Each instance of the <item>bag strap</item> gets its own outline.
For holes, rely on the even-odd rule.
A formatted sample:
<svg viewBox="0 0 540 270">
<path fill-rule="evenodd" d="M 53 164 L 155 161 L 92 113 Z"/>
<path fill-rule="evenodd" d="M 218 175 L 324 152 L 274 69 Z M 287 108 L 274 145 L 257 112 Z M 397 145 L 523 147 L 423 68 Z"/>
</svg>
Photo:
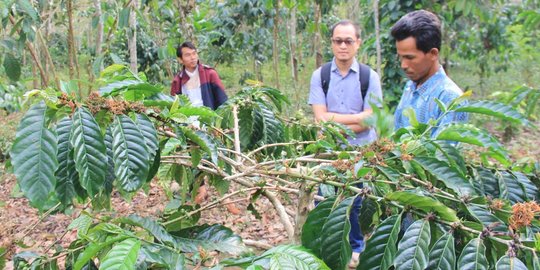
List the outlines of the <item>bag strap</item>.
<svg viewBox="0 0 540 270">
<path fill-rule="evenodd" d="M 325 97 L 326 97 L 328 91 L 330 78 L 331 76 L 331 62 L 328 62 L 324 64 L 321 69 L 321 75 L 320 73 L 321 79 L 322 87 Z"/>
</svg>

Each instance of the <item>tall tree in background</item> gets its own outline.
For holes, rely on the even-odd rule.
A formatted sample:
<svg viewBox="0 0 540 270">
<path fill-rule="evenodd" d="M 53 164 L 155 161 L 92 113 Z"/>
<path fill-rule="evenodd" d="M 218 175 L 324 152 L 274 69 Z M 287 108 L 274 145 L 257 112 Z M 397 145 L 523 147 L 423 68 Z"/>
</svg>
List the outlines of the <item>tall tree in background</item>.
<svg viewBox="0 0 540 270">
<path fill-rule="evenodd" d="M 291 73 L 293 78 L 293 83 L 297 84 L 298 80 L 298 68 L 297 45 L 297 15 L 298 5 L 297 1 L 289 1 L 290 4 L 289 9 L 289 18 L 287 26 L 289 39 L 289 44 Z"/>
<path fill-rule="evenodd" d="M 136 73 L 138 72 L 137 61 L 137 17 L 138 1 L 134 0 L 136 1 L 131 1 L 131 7 L 129 19 L 128 43 L 130 59 L 130 67 L 133 72 Z"/>
<path fill-rule="evenodd" d="M 100 57 L 102 52 L 103 34 L 104 25 L 102 16 L 101 1 L 102 0 L 94 0 L 94 6 L 96 10 L 95 13 L 95 17 L 97 17 L 98 18 L 96 31 L 95 52 L 95 57 L 96 59 Z"/>
<path fill-rule="evenodd" d="M 79 70 L 77 56 L 77 52 L 75 44 L 74 30 L 73 25 L 73 0 L 67 0 L 66 5 L 68 17 L 68 47 L 69 65 L 69 69 L 70 79 L 75 79 L 73 78 L 79 79 Z M 79 95 L 81 95 L 80 88 L 79 86 Z"/>
<path fill-rule="evenodd" d="M 279 28 L 278 28 L 280 24 L 279 18 L 280 14 L 280 0 L 273 0 L 274 8 L 275 12 L 274 16 L 273 35 L 273 55 L 274 75 L 275 87 L 280 89 L 279 78 Z"/>
<path fill-rule="evenodd" d="M 195 7 L 195 0 L 178 0 L 179 11 L 180 25 L 180 30 L 182 31 L 182 35 L 181 36 L 186 40 L 188 40 L 193 42 L 197 45 L 197 41 L 194 32 L 193 24 L 190 22 L 188 18 L 192 11 Z"/>
<path fill-rule="evenodd" d="M 318 0 L 314 2 L 314 11 L 315 15 L 314 22 L 314 31 L 315 31 L 314 35 L 313 47 L 314 45 L 315 60 L 316 68 L 320 67 L 322 65 L 323 61 L 322 51 L 321 44 L 321 29 L 320 24 L 321 26 L 322 10 L 322 0 Z"/>
<path fill-rule="evenodd" d="M 377 58 L 376 67 L 377 72 L 380 76 L 381 72 L 381 66 L 382 62 L 381 55 L 380 32 L 379 17 L 379 2 L 378 0 L 374 0 L 373 2 L 374 20 L 375 34 L 376 42 L 375 40 L 376 50 L 376 56 Z"/>
</svg>

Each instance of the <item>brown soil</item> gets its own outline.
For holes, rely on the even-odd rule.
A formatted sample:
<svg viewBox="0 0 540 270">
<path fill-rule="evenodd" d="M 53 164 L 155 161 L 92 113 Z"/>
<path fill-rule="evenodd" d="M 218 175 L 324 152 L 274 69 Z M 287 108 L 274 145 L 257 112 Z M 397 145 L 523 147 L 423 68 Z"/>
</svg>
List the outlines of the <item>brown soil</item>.
<svg viewBox="0 0 540 270">
<path fill-rule="evenodd" d="M 77 237 L 76 231 L 66 231 L 68 226 L 72 220 L 78 216 L 83 209 L 82 205 L 78 206 L 68 214 L 60 213 L 45 216 L 29 205 L 28 200 L 18 194 L 12 194 L 16 184 L 16 180 L 13 174 L 4 174 L 0 179 L 0 246 L 7 249 L 6 259 L 10 261 L 14 254 L 24 251 L 32 251 L 42 254 L 52 255 L 57 247 L 67 248 Z M 256 203 L 256 208 L 262 217 L 258 220 L 247 208 L 250 194 L 244 194 L 230 199 L 240 211 L 240 215 L 233 215 L 223 205 L 203 211 L 199 224 L 221 224 L 230 228 L 244 239 L 253 240 L 260 244 L 276 245 L 287 241 L 287 235 L 272 206 L 266 198 L 260 198 Z M 113 208 L 108 214 L 115 217 L 133 214 L 144 216 L 160 217 L 165 206 L 169 201 L 164 191 L 159 185 L 152 183 L 148 195 L 140 190 L 129 203 L 118 196 L 113 196 L 111 204 Z M 217 193 L 210 187 L 208 196 L 202 204 L 210 203 Z M 12 263 L 8 261 L 7 269 L 12 269 Z M 289 207 L 288 212 L 291 213 L 293 207 Z M 255 252 L 258 248 L 253 248 Z M 219 257 L 227 257 L 223 255 Z"/>
</svg>

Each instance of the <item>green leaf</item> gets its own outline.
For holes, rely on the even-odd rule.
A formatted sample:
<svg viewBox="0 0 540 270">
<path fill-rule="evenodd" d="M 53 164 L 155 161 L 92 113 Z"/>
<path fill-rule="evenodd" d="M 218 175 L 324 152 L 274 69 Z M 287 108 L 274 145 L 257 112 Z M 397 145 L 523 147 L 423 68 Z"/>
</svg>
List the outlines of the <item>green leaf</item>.
<svg viewBox="0 0 540 270">
<path fill-rule="evenodd" d="M 30 1 L 26 0 L 17 0 L 17 3 L 20 9 L 24 11 L 32 20 L 36 22 L 39 20 L 39 16 L 36 10 L 32 5 Z"/>
<path fill-rule="evenodd" d="M 436 158 L 449 164 L 453 167 L 459 170 L 459 171 L 464 176 L 467 172 L 466 164 L 464 159 L 460 152 L 456 147 L 451 144 L 443 141 L 439 141 L 435 144 L 439 151 L 438 150 L 436 154 Z"/>
<path fill-rule="evenodd" d="M 246 149 L 251 149 L 252 145 L 251 144 L 254 131 L 253 114 L 252 116 L 253 111 L 251 107 L 246 108 L 240 108 L 238 113 L 239 127 L 239 133 L 240 137 L 241 149 L 245 150 Z"/>
<path fill-rule="evenodd" d="M 150 162 L 148 149 L 146 145 L 145 138 L 135 123 L 128 117 L 123 115 L 116 116 L 113 128 L 113 148 L 115 169 L 115 173 L 120 185 L 125 191 L 132 192 L 140 188 L 146 180 L 149 170 L 149 162 Z"/>
<path fill-rule="evenodd" d="M 483 191 L 484 195 L 489 195 L 497 199 L 500 195 L 498 180 L 494 173 L 491 172 L 491 170 L 481 167 L 477 167 L 475 168 L 477 173 L 474 182 L 479 184 L 479 190 Z"/>
<path fill-rule="evenodd" d="M 339 204 L 330 214 L 326 220 L 321 233 L 321 257 L 326 264 L 332 269 L 345 269 L 347 266 L 351 257 L 352 251 L 349 242 L 349 233 L 351 228 L 349 218 L 350 208 L 355 197 L 350 197 L 339 203 Z"/>
<path fill-rule="evenodd" d="M 331 270 L 323 261 L 312 254 L 306 249 L 302 246 L 284 245 L 280 245 L 269 250 L 263 253 L 260 257 L 267 258 L 270 260 L 269 265 L 270 265 L 269 269 L 273 269 L 277 270 L 282 269 L 310 270 L 314 269 L 321 270 Z"/>
<path fill-rule="evenodd" d="M 57 195 L 61 203 L 65 206 L 72 205 L 72 199 L 77 196 L 77 189 L 81 189 L 79 182 L 79 176 L 75 167 L 75 162 L 73 157 L 74 153 L 73 148 L 70 142 L 70 137 L 72 121 L 69 117 L 66 117 L 60 121 L 57 126 L 56 131 L 58 135 L 58 151 L 57 156 L 59 165 L 56 174 L 57 181 L 56 188 Z"/>
<path fill-rule="evenodd" d="M 411 108 L 408 108 L 403 111 L 403 115 L 407 117 L 409 119 L 409 123 L 410 123 L 412 127 L 417 128 L 419 125 L 419 123 L 417 119 L 415 111 Z"/>
<path fill-rule="evenodd" d="M 481 205 L 475 204 L 467 205 L 467 209 L 472 216 L 483 224 L 484 228 L 490 228 L 495 231 L 504 232 L 508 231 L 506 224 L 501 220 L 494 215 L 485 207 Z"/>
<path fill-rule="evenodd" d="M 47 108 L 43 102 L 42 102 L 31 107 L 21 121 L 17 130 L 16 137 L 11 150 L 11 161 L 20 187 L 33 206 L 42 209 L 47 201 L 56 184 L 56 180 L 54 174 L 58 167 L 57 154 L 57 141 L 56 134 L 45 126 L 47 121 L 45 114 Z"/>
<path fill-rule="evenodd" d="M 91 226 L 93 221 L 91 216 L 87 213 L 86 212 L 82 212 L 80 216 L 75 219 L 69 224 L 67 229 L 70 230 L 76 229 L 78 234 L 79 235 L 83 235 L 87 234 L 88 231 Z"/>
<path fill-rule="evenodd" d="M 446 233 L 434 244 L 430 252 L 429 259 L 429 263 L 426 269 L 441 270 L 454 270 L 456 263 L 456 258 L 454 242 L 454 238 L 452 233 Z"/>
<path fill-rule="evenodd" d="M 140 84 L 128 86 L 126 90 L 123 92 L 123 96 L 125 100 L 130 101 L 141 101 L 148 97 L 152 96 L 156 94 L 161 93 L 162 89 L 148 83 L 140 83 Z"/>
<path fill-rule="evenodd" d="M 428 264 L 429 246 L 431 235 L 429 222 L 426 220 L 419 220 L 410 225 L 398 245 L 398 250 L 394 262 L 395 270 L 424 270 Z"/>
<path fill-rule="evenodd" d="M 284 138 L 284 129 L 283 125 L 276 116 L 273 111 L 263 104 L 258 104 L 258 109 L 254 110 L 254 112 L 257 111 L 259 117 L 254 117 L 254 121 L 260 121 L 259 125 L 254 123 L 254 134 L 260 134 L 256 136 L 261 138 L 260 144 L 270 144 L 275 143 L 282 142 Z M 262 130 L 255 127 L 262 125 Z"/>
<path fill-rule="evenodd" d="M 14 81 L 18 81 L 20 79 L 21 73 L 21 65 L 19 60 L 15 58 L 16 57 L 11 54 L 6 54 L 4 58 L 3 66 L 6 73 L 6 74 L 10 80 Z"/>
<path fill-rule="evenodd" d="M 83 252 L 79 254 L 73 266 L 73 270 L 80 270 L 84 268 L 99 252 L 117 242 L 120 242 L 128 237 L 124 235 L 111 238 L 104 242 L 92 242 L 87 245 Z"/>
<path fill-rule="evenodd" d="M 154 245 L 143 245 L 141 250 L 141 254 L 145 257 L 145 261 L 152 264 L 154 268 L 155 267 L 173 270 L 182 270 L 187 269 L 185 266 L 185 256 L 180 253 L 176 253 L 167 248 L 162 247 Z"/>
<path fill-rule="evenodd" d="M 121 29 L 122 29 L 128 26 L 129 25 L 129 21 L 130 7 L 124 7 L 119 14 L 118 24 L 118 28 Z"/>
<path fill-rule="evenodd" d="M 452 124 L 444 126 L 443 130 L 441 131 L 437 137 L 437 140 L 445 140 L 457 142 L 461 142 L 475 145 L 488 148 L 492 150 L 500 153 L 507 156 L 506 150 L 504 148 L 496 139 L 487 132 L 471 124 Z"/>
<path fill-rule="evenodd" d="M 218 163 L 217 147 L 209 135 L 201 131 L 194 131 L 187 127 L 183 126 L 179 126 L 180 129 L 186 137 L 196 144 L 200 146 L 202 150 L 204 150 L 210 156 L 213 163 L 216 164 Z"/>
<path fill-rule="evenodd" d="M 507 255 L 505 255 L 499 259 L 496 265 L 496 270 L 526 270 L 528 269 L 526 265 L 517 258 L 515 257 L 511 257 Z"/>
<path fill-rule="evenodd" d="M 188 117 L 193 116 L 197 116 L 201 119 L 205 121 L 207 121 L 211 119 L 219 116 L 216 112 L 211 109 L 207 107 L 198 107 L 186 106 L 182 106 L 173 112 L 172 110 L 170 114 L 179 113 Z"/>
<path fill-rule="evenodd" d="M 431 157 L 416 157 L 414 160 L 420 164 L 423 168 L 429 172 L 439 180 L 443 182 L 447 187 L 452 189 L 457 194 L 461 196 L 466 196 L 475 195 L 476 193 L 471 183 L 464 177 L 462 173 L 453 167 L 446 163 L 435 158 Z"/>
<path fill-rule="evenodd" d="M 458 260 L 458 264 L 457 269 L 464 270 L 487 270 L 489 265 L 485 253 L 486 249 L 485 246 L 480 238 L 474 238 L 468 243 L 462 251 L 460 256 Z"/>
<path fill-rule="evenodd" d="M 141 246 L 140 240 L 134 238 L 130 238 L 125 240 L 114 245 L 105 257 L 102 262 L 100 266 L 101 269 L 122 270 L 135 269 L 135 264 L 138 256 L 138 252 Z"/>
<path fill-rule="evenodd" d="M 501 193 L 500 195 L 501 197 L 509 200 L 513 203 L 522 202 L 527 200 L 527 197 L 525 193 L 524 186 L 520 183 L 516 177 L 508 172 L 504 171 L 503 172 L 499 172 L 498 176 L 499 184 L 499 189 Z"/>
<path fill-rule="evenodd" d="M 394 169 L 390 167 L 378 166 L 375 167 L 387 178 L 391 181 L 393 182 L 397 182 L 401 176 L 399 172 Z"/>
<path fill-rule="evenodd" d="M 247 250 L 241 239 L 238 235 L 234 234 L 232 230 L 221 225 L 213 225 L 211 226 L 205 225 L 194 227 L 175 233 L 175 238 L 179 246 L 179 249 L 185 252 L 197 252 L 199 248 L 202 248 L 209 251 L 214 250 L 234 255 L 238 255 Z"/>
<path fill-rule="evenodd" d="M 137 114 L 135 119 L 139 129 L 144 137 L 147 148 L 149 152 L 149 162 L 152 163 L 156 162 L 159 164 L 160 160 L 155 161 L 156 154 L 159 149 L 159 143 L 158 139 L 157 132 L 151 120 L 146 115 L 142 114 Z M 156 174 L 152 175 L 148 175 L 147 179 L 152 177 Z"/>
<path fill-rule="evenodd" d="M 374 222 L 378 222 L 381 212 L 379 204 L 374 200 L 369 198 L 365 198 L 362 202 L 360 210 L 358 217 L 359 222 L 361 231 L 364 232 L 370 231 L 371 227 Z"/>
<path fill-rule="evenodd" d="M 539 195 L 539 191 L 536 185 L 524 174 L 520 172 L 512 172 L 512 173 L 517 180 L 517 182 L 521 184 L 524 189 L 527 200 L 533 200 L 538 201 Z"/>
<path fill-rule="evenodd" d="M 327 219 L 331 212 L 336 199 L 336 197 L 331 197 L 319 203 L 309 214 L 304 224 L 302 229 L 302 233 L 301 237 L 302 245 L 313 251 L 316 256 L 321 256 L 320 252 L 321 248 L 321 235 L 323 227 Z"/>
<path fill-rule="evenodd" d="M 194 148 L 190 149 L 190 150 L 192 165 L 193 167 L 197 167 L 199 164 L 202 158 L 201 152 L 199 148 Z"/>
<path fill-rule="evenodd" d="M 434 211 L 441 219 L 452 222 L 455 222 L 459 220 L 456 214 L 456 212 L 440 202 L 431 198 L 419 195 L 411 192 L 403 191 L 398 191 L 387 194 L 384 199 L 400 202 L 403 205 L 411 206 L 421 210 L 427 213 Z"/>
<path fill-rule="evenodd" d="M 106 148 L 101 130 L 91 113 L 85 107 L 81 107 L 73 114 L 73 121 L 72 132 L 70 141 L 74 148 L 74 156 L 76 168 L 79 173 L 81 184 L 91 196 L 96 195 L 102 186 L 105 180 L 107 165 Z"/>
<path fill-rule="evenodd" d="M 488 101 L 473 101 L 469 103 L 461 106 L 455 109 L 456 112 L 463 112 L 476 113 L 483 114 L 495 117 L 504 120 L 519 124 L 527 124 L 528 122 L 526 118 L 521 114 L 510 106 L 505 104 L 496 102 Z"/>
<path fill-rule="evenodd" d="M 165 230 L 165 228 L 155 221 L 149 218 L 142 217 L 135 215 L 131 215 L 129 216 L 116 219 L 115 221 L 120 223 L 127 224 L 134 226 L 137 226 L 144 229 L 150 233 L 159 242 L 172 247 L 178 247 L 176 239 L 170 234 Z"/>
<path fill-rule="evenodd" d="M 112 192 L 113 187 L 113 183 L 116 179 L 115 173 L 114 170 L 115 167 L 114 162 L 113 141 L 113 137 L 112 130 L 113 130 L 112 126 L 108 126 L 106 130 L 104 138 L 105 146 L 106 144 L 107 166 L 107 170 L 104 187 L 104 192 L 108 194 Z"/>
<path fill-rule="evenodd" d="M 377 227 L 372 235 L 367 241 L 365 251 L 360 256 L 360 262 L 357 269 L 360 270 L 386 270 L 392 265 L 397 251 L 397 242 L 401 224 L 401 215 L 395 215 L 386 219 Z"/>
</svg>

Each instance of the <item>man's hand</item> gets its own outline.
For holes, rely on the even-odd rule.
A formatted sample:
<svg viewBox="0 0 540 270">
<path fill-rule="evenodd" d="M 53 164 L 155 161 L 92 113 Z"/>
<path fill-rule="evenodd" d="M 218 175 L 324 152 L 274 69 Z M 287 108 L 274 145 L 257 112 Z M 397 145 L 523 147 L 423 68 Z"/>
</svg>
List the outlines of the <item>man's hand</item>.
<svg viewBox="0 0 540 270">
<path fill-rule="evenodd" d="M 314 114 L 316 122 L 325 121 L 332 121 L 346 125 L 353 131 L 357 133 L 368 129 L 369 127 L 364 124 L 365 119 L 372 114 L 372 109 L 367 109 L 361 113 L 353 114 L 342 114 L 338 113 L 328 112 L 326 105 L 312 105 L 312 107 Z"/>
</svg>

